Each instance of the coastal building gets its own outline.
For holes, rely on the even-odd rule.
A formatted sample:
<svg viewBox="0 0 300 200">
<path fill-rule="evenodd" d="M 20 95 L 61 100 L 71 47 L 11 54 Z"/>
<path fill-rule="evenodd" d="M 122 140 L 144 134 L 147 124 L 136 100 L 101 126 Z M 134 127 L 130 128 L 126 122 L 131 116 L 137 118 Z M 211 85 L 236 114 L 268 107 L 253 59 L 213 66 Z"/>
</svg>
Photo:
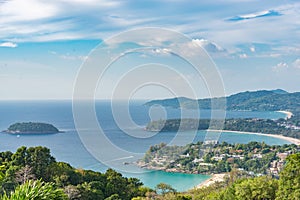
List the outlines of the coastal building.
<svg viewBox="0 0 300 200">
<path fill-rule="evenodd" d="M 219 144 L 218 140 L 206 140 L 206 142 L 205 140 L 203 144 L 206 145 L 215 145 Z"/>
<path fill-rule="evenodd" d="M 215 156 L 211 158 L 216 161 L 220 161 L 224 159 L 224 157 L 219 156 Z"/>
<path fill-rule="evenodd" d="M 288 152 L 283 152 L 285 153 L 277 153 L 277 155 L 275 155 L 281 159 L 279 160 L 285 160 L 286 158 L 289 154 Z"/>
<path fill-rule="evenodd" d="M 192 162 L 195 163 L 204 162 L 204 159 L 203 158 L 197 159 L 199 158 L 195 158 Z"/>
<path fill-rule="evenodd" d="M 253 154 L 253 156 L 251 157 L 261 159 L 263 157 L 262 154 Z"/>
</svg>

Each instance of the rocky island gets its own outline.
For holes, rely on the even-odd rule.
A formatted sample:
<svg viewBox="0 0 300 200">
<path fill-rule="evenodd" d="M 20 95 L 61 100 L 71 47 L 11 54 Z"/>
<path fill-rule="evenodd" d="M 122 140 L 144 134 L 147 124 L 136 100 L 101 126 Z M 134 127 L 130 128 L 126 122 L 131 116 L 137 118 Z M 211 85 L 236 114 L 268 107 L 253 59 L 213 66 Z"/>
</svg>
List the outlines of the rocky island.
<svg viewBox="0 0 300 200">
<path fill-rule="evenodd" d="M 21 123 L 15 123 L 9 126 L 7 130 L 6 130 L 3 132 L 14 134 L 49 134 L 58 133 L 60 132 L 56 127 L 51 124 L 38 122 L 23 122 Z"/>
</svg>

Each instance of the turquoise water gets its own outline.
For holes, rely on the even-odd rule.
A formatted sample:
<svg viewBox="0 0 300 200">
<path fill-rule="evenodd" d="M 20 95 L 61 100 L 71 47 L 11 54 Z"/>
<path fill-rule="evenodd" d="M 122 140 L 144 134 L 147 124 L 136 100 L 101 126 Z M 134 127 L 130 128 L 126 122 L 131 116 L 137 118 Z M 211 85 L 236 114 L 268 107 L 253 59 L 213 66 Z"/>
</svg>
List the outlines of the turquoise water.
<svg viewBox="0 0 300 200">
<path fill-rule="evenodd" d="M 58 161 L 63 161 L 68 162 L 76 167 L 101 171 L 105 171 L 108 167 L 117 166 L 125 170 L 134 170 L 138 173 L 123 173 L 127 176 L 131 176 L 139 178 L 145 185 L 153 188 L 160 182 L 168 183 L 178 190 L 181 191 L 191 188 L 210 177 L 205 175 L 184 174 L 176 173 L 168 173 L 160 171 L 150 171 L 139 169 L 134 164 L 127 165 L 123 165 L 124 161 L 135 161 L 150 147 L 148 146 L 164 142 L 170 144 L 177 135 L 177 141 L 183 145 L 190 142 L 190 137 L 195 142 L 204 140 L 207 131 L 199 131 L 195 136 L 190 132 L 186 132 L 178 134 L 165 132 L 144 138 L 133 137 L 120 130 L 114 121 L 108 102 L 98 102 L 96 105 L 98 119 L 107 137 L 112 143 L 129 152 L 136 153 L 140 153 L 139 156 L 133 156 L 127 160 L 117 155 L 111 155 L 110 149 L 101 149 L 101 143 L 98 144 L 101 151 L 106 155 L 119 158 L 108 162 L 109 166 L 106 166 L 93 157 L 87 150 L 82 143 L 75 128 L 73 119 L 71 102 L 65 101 L 50 101 L 20 102 L 16 101 L 8 102 L 0 102 L 0 130 L 5 130 L 11 123 L 26 121 L 35 121 L 52 123 L 61 130 L 66 131 L 64 133 L 49 135 L 21 135 L 20 137 L 4 133 L 0 134 L 0 151 L 14 151 L 21 146 L 45 146 L 49 148 Z M 225 132 L 220 137 L 220 141 L 224 141 L 232 143 L 246 143 L 252 141 L 263 141 L 269 144 L 283 144 L 288 142 L 275 138 L 265 136 L 231 133 Z M 144 107 L 140 101 L 130 105 L 130 114 L 135 123 L 140 125 L 145 126 L 149 120 L 148 108 Z M 227 112 L 227 118 L 240 117 L 279 118 L 285 116 L 284 114 L 275 112 Z M 136 134 L 146 136 L 151 133 L 146 132 L 141 128 L 133 128 L 128 125 L 127 129 L 132 131 Z M 175 118 L 180 116 L 180 112 L 175 109 L 167 109 L 167 118 Z M 209 117 L 210 111 L 201 111 L 201 117 L 205 118 Z"/>
<path fill-rule="evenodd" d="M 170 184 L 174 188 L 175 188 L 180 191 L 185 191 L 191 189 L 195 186 L 211 177 L 212 176 L 206 175 L 192 174 L 172 173 L 171 172 L 167 173 L 162 171 L 152 171 L 146 175 L 144 174 L 136 175 L 137 178 L 139 178 L 145 182 L 149 187 L 154 188 L 160 182 L 158 181 Z"/>
</svg>

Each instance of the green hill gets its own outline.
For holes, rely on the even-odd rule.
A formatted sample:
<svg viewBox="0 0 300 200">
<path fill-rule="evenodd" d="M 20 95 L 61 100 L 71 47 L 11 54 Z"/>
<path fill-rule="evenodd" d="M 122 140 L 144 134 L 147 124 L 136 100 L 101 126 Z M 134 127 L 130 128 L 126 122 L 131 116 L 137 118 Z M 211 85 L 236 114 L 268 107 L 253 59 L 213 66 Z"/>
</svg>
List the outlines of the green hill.
<svg viewBox="0 0 300 200">
<path fill-rule="evenodd" d="M 32 133 L 36 134 L 51 133 L 58 133 L 59 131 L 56 127 L 51 124 L 36 122 L 23 122 L 21 123 L 17 123 L 10 125 L 6 132 L 10 133 L 19 134 L 28 134 Z"/>
<path fill-rule="evenodd" d="M 268 111 L 287 110 L 296 112 L 300 111 L 300 92 L 290 93 L 280 89 L 275 90 L 271 90 L 249 91 L 239 93 L 226 97 L 227 110 L 238 110 L 261 111 Z M 211 101 L 221 99 L 219 98 L 210 98 L 194 100 L 187 98 L 182 97 L 178 98 L 166 99 L 149 101 L 144 105 L 150 106 L 155 105 L 159 105 L 167 107 L 179 108 L 180 107 L 190 109 L 211 109 Z"/>
</svg>

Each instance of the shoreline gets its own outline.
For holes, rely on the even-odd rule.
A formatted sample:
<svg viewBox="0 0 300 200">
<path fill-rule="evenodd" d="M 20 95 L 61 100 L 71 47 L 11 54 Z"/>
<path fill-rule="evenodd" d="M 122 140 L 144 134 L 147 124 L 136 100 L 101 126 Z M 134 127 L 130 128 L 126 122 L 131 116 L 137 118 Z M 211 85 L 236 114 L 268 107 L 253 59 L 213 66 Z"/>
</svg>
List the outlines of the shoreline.
<svg viewBox="0 0 300 200">
<path fill-rule="evenodd" d="M 300 139 L 293 138 L 281 135 L 270 134 L 260 133 L 251 132 L 235 131 L 225 130 L 221 130 L 222 133 L 225 132 L 229 132 L 241 134 L 249 134 L 260 135 L 265 136 L 272 137 L 280 139 L 285 140 L 294 144 L 299 145 L 300 145 Z M 220 173 L 222 174 L 213 174 L 212 177 L 198 184 L 195 188 L 199 188 L 206 187 L 216 182 L 220 182 L 224 181 L 225 173 Z M 288 115 L 287 118 L 292 116 L 293 114 L 290 112 L 286 111 L 282 111 L 282 113 L 284 113 Z M 205 130 L 208 131 L 215 131 L 219 132 L 220 130 Z"/>
<path fill-rule="evenodd" d="M 218 130 L 208 129 L 205 131 L 218 132 L 224 133 L 228 132 L 229 133 L 248 134 L 263 136 L 271 137 L 276 138 L 287 141 L 294 144 L 299 145 L 300 145 L 300 139 L 284 136 L 282 135 L 270 134 L 255 132 L 236 131 L 226 130 Z M 214 183 L 224 181 L 224 176 L 225 178 L 226 173 L 222 173 L 218 174 L 212 174 L 212 177 L 200 183 L 193 188 L 199 188 L 206 187 Z M 285 120 L 290 119 L 293 115 L 293 113 L 288 111 L 274 111 L 277 112 L 282 113 L 286 115 Z M 166 170 L 164 169 L 159 169 L 164 171 Z M 178 172 L 181 173 L 183 172 Z"/>
<path fill-rule="evenodd" d="M 221 182 L 224 181 L 224 176 L 225 178 L 226 173 L 222 173 L 218 174 L 213 174 L 212 177 L 200 183 L 196 186 L 194 187 L 198 189 L 199 188 L 207 187 L 208 186 L 217 182 Z"/>
<path fill-rule="evenodd" d="M 239 131 L 223 130 L 212 130 L 209 129 L 205 131 L 218 132 L 222 131 L 220 132 L 224 133 L 229 132 L 243 134 L 249 134 L 265 136 L 272 137 L 284 140 L 297 145 L 300 145 L 300 139 L 298 139 L 294 138 L 281 135 L 271 134 L 262 133 L 248 132 Z"/>
<path fill-rule="evenodd" d="M 293 113 L 289 111 L 274 111 L 277 112 L 282 113 L 286 115 L 285 119 L 290 119 L 293 115 Z"/>
<path fill-rule="evenodd" d="M 297 145 L 300 145 L 300 139 L 298 139 L 281 135 L 271 134 L 262 133 L 250 132 L 240 131 L 222 130 L 215 130 L 209 129 L 205 131 L 218 132 L 220 132 L 224 133 L 228 132 L 229 133 L 248 134 L 264 136 L 276 138 L 284 140 Z M 223 181 L 226 174 L 227 173 L 222 173 L 218 174 L 212 174 L 212 177 L 202 182 L 195 186 L 193 187 L 195 188 L 199 188 L 206 187 L 216 182 L 221 182 Z M 167 172 L 169 172 L 164 169 L 160 168 L 161 169 L 153 168 L 150 170 L 162 170 Z M 184 173 L 182 172 L 178 172 L 178 171 L 174 173 Z M 289 112 L 289 113 L 293 114 L 290 112 Z"/>
</svg>

